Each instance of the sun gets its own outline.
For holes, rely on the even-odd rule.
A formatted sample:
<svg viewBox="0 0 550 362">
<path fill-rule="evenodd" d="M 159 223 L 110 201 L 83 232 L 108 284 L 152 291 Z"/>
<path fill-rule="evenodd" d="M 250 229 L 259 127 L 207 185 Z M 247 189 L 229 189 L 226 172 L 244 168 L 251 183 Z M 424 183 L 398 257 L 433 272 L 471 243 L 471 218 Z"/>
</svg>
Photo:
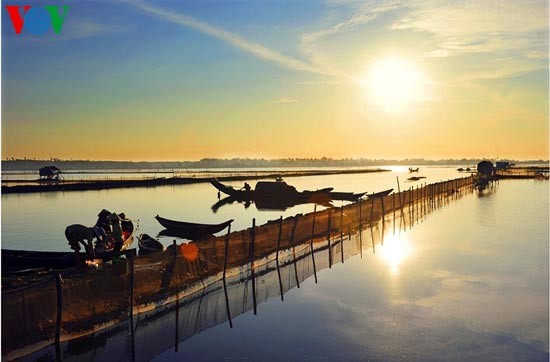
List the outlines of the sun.
<svg viewBox="0 0 550 362">
<path fill-rule="evenodd" d="M 361 82 L 366 90 L 369 99 L 374 101 L 387 111 L 392 112 L 400 112 L 406 110 L 411 104 L 419 101 L 425 99 L 426 93 L 425 87 L 426 83 L 425 77 L 415 64 L 406 60 L 395 57 L 390 57 L 377 60 L 369 67 Z"/>
</svg>

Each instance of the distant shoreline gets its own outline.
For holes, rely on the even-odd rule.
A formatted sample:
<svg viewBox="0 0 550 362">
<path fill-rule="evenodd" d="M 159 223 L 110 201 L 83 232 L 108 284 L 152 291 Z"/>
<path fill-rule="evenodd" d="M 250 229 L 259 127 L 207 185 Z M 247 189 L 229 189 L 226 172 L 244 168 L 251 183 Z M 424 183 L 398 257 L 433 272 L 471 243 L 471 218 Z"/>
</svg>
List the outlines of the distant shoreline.
<svg viewBox="0 0 550 362">
<path fill-rule="evenodd" d="M 121 188 L 152 187 L 170 185 L 180 185 L 210 182 L 214 177 L 172 177 L 166 178 L 143 179 L 119 179 L 96 181 L 51 181 L 46 183 L 29 180 L 31 184 L 11 186 L 2 185 L 2 194 L 32 193 L 36 192 L 81 191 Z M 293 177 L 348 174 L 387 172 L 391 170 L 381 169 L 332 170 L 322 171 L 284 171 L 269 173 L 258 175 L 237 175 L 217 177 L 221 181 L 238 181 L 268 179 L 274 179 L 278 177 L 282 177 L 286 178 Z"/>
<path fill-rule="evenodd" d="M 150 170 L 168 170 L 205 169 L 233 169 L 252 168 L 256 169 L 293 168 L 362 167 L 378 167 L 392 165 L 415 166 L 439 166 L 443 165 L 454 166 L 474 166 L 483 158 L 475 159 L 445 159 L 437 160 L 415 159 L 394 160 L 372 159 L 340 159 L 322 158 L 314 159 L 310 158 L 266 159 L 235 158 L 231 159 L 220 159 L 208 158 L 197 161 L 111 161 L 89 160 L 63 160 L 54 158 L 49 160 L 21 159 L 13 159 L 3 160 L 1 166 L 2 171 L 36 171 L 40 168 L 54 165 L 63 171 L 114 170 L 139 170 L 143 171 Z M 520 165 L 549 165 L 549 160 L 504 160 Z"/>
</svg>

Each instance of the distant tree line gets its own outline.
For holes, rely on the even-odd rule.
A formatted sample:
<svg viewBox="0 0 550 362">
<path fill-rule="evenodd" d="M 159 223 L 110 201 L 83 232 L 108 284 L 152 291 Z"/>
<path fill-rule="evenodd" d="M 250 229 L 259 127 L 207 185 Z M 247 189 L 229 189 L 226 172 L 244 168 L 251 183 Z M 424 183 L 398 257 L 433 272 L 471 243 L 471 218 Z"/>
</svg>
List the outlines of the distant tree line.
<svg viewBox="0 0 550 362">
<path fill-rule="evenodd" d="M 449 165 L 472 166 L 477 164 L 481 159 L 451 159 L 429 160 L 421 158 L 415 158 L 398 160 L 384 159 L 348 158 L 338 159 L 324 157 L 320 158 L 294 158 L 274 159 L 252 158 L 236 158 L 228 159 L 206 158 L 196 161 L 112 161 L 90 160 L 65 160 L 54 158 L 47 160 L 23 158 L 24 159 L 9 158 L 2 161 L 2 171 L 28 171 L 36 170 L 42 167 L 54 165 L 62 170 L 89 170 L 122 169 L 152 170 L 157 169 L 193 169 L 216 168 L 271 168 L 282 167 L 286 168 L 295 167 L 359 167 L 393 165 Z M 522 161 L 510 160 L 501 160 L 521 164 L 548 164 L 549 160 L 526 160 Z"/>
</svg>

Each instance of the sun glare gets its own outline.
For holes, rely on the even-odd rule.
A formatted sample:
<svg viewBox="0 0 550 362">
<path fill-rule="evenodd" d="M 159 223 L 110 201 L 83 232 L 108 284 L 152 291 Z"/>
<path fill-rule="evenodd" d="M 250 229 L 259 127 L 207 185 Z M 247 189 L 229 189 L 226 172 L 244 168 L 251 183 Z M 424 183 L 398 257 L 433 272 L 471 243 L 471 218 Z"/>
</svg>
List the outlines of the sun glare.
<svg viewBox="0 0 550 362">
<path fill-rule="evenodd" d="M 381 59 L 375 62 L 370 66 L 366 75 L 363 80 L 369 98 L 375 101 L 387 111 L 392 112 L 397 112 L 405 110 L 411 103 L 421 101 L 425 96 L 425 80 L 421 71 L 412 63 L 402 59 L 392 57 Z"/>
<path fill-rule="evenodd" d="M 387 263 L 390 268 L 392 275 L 399 275 L 399 267 L 402 262 L 410 255 L 412 251 L 412 247 L 410 243 L 405 236 L 391 235 L 384 240 L 384 243 L 379 252 L 380 257 L 383 261 Z"/>
</svg>

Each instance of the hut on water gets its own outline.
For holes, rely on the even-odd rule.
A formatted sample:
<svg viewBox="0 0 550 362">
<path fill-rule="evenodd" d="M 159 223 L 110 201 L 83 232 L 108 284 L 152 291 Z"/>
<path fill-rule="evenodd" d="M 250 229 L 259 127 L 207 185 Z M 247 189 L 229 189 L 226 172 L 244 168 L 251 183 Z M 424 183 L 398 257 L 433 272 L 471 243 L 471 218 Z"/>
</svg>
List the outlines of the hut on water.
<svg viewBox="0 0 550 362">
<path fill-rule="evenodd" d="M 54 166 L 48 166 L 39 169 L 39 174 L 41 179 L 52 180 L 59 180 L 61 176 L 62 171 L 58 168 Z"/>
</svg>

